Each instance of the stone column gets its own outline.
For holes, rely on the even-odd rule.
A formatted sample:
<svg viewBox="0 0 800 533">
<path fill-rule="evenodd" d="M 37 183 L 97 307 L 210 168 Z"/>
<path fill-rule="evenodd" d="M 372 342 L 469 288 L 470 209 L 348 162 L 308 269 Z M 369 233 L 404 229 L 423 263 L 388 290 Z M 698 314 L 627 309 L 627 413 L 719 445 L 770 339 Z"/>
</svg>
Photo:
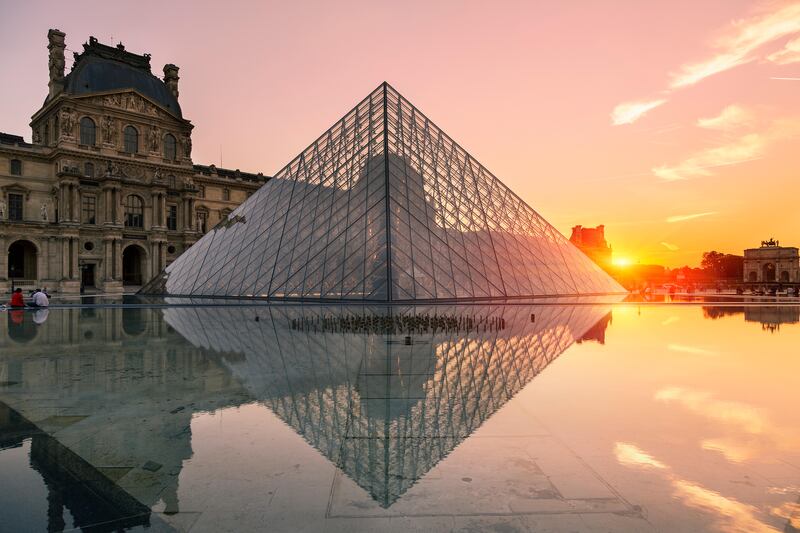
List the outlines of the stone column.
<svg viewBox="0 0 800 533">
<path fill-rule="evenodd" d="M 113 223 L 112 202 L 112 189 L 106 189 L 104 195 L 104 215 L 106 223 Z"/>
<path fill-rule="evenodd" d="M 72 196 L 73 200 L 73 206 L 72 204 L 73 212 L 73 221 L 80 222 L 80 198 L 77 184 L 72 186 L 73 194 Z"/>
<path fill-rule="evenodd" d="M 195 202 L 194 198 L 189 198 L 189 229 L 193 232 L 195 229 L 196 216 L 195 213 Z"/>
<path fill-rule="evenodd" d="M 79 238 L 74 236 L 71 240 L 72 244 L 71 248 L 72 256 L 72 279 L 76 280 L 80 280 L 79 259 Z"/>
<path fill-rule="evenodd" d="M 69 264 L 70 266 L 69 257 L 69 237 L 62 237 L 61 242 L 62 253 L 61 268 L 61 279 L 64 280 L 69 279 Z"/>
<path fill-rule="evenodd" d="M 114 245 L 114 279 L 121 280 L 122 278 L 122 259 L 121 240 L 115 238 Z"/>
<path fill-rule="evenodd" d="M 121 188 L 114 188 L 115 195 L 115 199 L 113 204 L 115 212 L 115 223 L 122 225 L 124 224 L 124 210 L 123 205 L 122 192 Z"/>
<path fill-rule="evenodd" d="M 104 243 L 103 266 L 103 273 L 104 281 L 109 281 L 113 280 L 112 262 L 113 250 L 113 240 L 109 238 L 105 238 L 103 242 Z"/>
<path fill-rule="evenodd" d="M 4 236 L 0 235 L 0 281 L 4 281 L 7 280 L 8 270 L 8 266 L 7 262 L 8 258 L 8 251 L 7 247 L 8 245 Z"/>
<path fill-rule="evenodd" d="M 59 214 L 58 215 L 58 221 L 60 222 L 67 221 L 68 213 L 66 209 L 64 189 L 64 185 L 59 183 L 58 192 L 58 199 L 57 197 Z"/>
</svg>

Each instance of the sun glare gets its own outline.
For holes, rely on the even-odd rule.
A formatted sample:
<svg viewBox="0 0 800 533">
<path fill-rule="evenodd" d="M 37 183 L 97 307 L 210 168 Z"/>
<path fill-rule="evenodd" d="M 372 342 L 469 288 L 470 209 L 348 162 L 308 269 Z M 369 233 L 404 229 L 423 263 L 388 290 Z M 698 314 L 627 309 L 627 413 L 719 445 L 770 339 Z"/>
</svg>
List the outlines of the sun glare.
<svg viewBox="0 0 800 533">
<path fill-rule="evenodd" d="M 612 263 L 616 266 L 620 267 L 624 267 L 629 266 L 633 264 L 633 262 L 630 258 L 622 257 L 617 257 L 612 260 Z"/>
</svg>

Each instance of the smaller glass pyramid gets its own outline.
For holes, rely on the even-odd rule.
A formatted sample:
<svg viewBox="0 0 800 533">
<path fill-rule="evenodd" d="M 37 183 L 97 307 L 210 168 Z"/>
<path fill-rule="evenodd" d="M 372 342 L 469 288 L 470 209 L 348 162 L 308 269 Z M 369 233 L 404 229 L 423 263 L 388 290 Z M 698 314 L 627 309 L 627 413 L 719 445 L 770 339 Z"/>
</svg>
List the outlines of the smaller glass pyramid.
<svg viewBox="0 0 800 533">
<path fill-rule="evenodd" d="M 184 296 L 255 297 L 282 300 L 349 300 L 395 302 L 503 300 L 535 297 L 623 293 L 623 288 L 388 84 L 381 85 L 143 289 L 142 293 Z"/>
</svg>

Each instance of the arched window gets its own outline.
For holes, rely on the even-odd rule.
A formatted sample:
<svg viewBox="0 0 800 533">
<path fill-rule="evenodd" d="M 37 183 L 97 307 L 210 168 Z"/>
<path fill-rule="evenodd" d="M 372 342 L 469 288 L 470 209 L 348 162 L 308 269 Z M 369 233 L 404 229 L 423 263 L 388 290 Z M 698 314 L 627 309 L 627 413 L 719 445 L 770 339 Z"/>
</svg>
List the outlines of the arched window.
<svg viewBox="0 0 800 533">
<path fill-rule="evenodd" d="M 94 146 L 96 143 L 96 128 L 95 123 L 90 117 L 83 117 L 80 122 L 80 145 Z"/>
<path fill-rule="evenodd" d="M 125 227 L 143 228 L 144 210 L 143 202 L 141 198 L 135 195 L 130 195 L 126 197 L 125 210 Z"/>
<path fill-rule="evenodd" d="M 128 153 L 134 154 L 138 152 L 138 131 L 132 126 L 126 126 L 124 129 L 124 151 Z"/>
<path fill-rule="evenodd" d="M 176 160 L 176 140 L 174 136 L 168 133 L 164 138 L 164 157 L 169 160 Z"/>
<path fill-rule="evenodd" d="M 94 164 L 90 162 L 86 162 L 84 165 L 84 176 L 87 177 L 94 177 L 95 173 L 95 168 Z"/>
</svg>

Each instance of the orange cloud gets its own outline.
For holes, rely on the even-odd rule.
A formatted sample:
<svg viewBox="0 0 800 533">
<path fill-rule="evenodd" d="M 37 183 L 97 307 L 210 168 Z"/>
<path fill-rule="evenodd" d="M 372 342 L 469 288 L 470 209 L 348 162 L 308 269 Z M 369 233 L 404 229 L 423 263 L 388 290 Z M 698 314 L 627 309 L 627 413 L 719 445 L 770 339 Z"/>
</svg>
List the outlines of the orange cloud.
<svg viewBox="0 0 800 533">
<path fill-rule="evenodd" d="M 700 213 L 681 215 L 676 215 L 668 217 L 665 221 L 668 223 L 675 223 L 694 219 L 698 218 L 713 215 L 718 213 L 716 212 L 704 212 Z"/>
<path fill-rule="evenodd" d="M 752 133 L 743 136 L 727 144 L 703 150 L 675 165 L 662 165 L 651 169 L 654 175 L 666 181 L 684 180 L 713 174 L 711 169 L 743 163 L 763 158 L 768 141 L 762 134 Z"/>
<path fill-rule="evenodd" d="M 653 109 L 665 103 L 666 99 L 659 99 L 657 100 L 621 103 L 615 107 L 611 114 L 612 125 L 618 125 L 629 124 L 634 122 Z"/>
<path fill-rule="evenodd" d="M 794 63 L 800 61 L 800 38 L 788 42 L 783 49 L 773 53 L 768 56 L 767 59 L 768 60 L 779 65 L 784 65 Z"/>
<path fill-rule="evenodd" d="M 751 125 L 754 121 L 754 113 L 737 105 L 729 105 L 722 110 L 719 115 L 707 118 L 702 118 L 697 121 L 697 126 L 706 129 L 722 131 L 728 131 L 737 129 Z"/>
<path fill-rule="evenodd" d="M 800 38 L 787 43 L 783 49 L 770 53 L 761 51 L 767 45 L 789 36 L 800 35 L 800 2 L 792 2 L 770 12 L 763 12 L 752 17 L 734 22 L 721 37 L 715 40 L 711 46 L 717 51 L 705 59 L 682 65 L 678 72 L 671 75 L 671 80 L 667 88 L 663 93 L 667 95 L 677 90 L 694 85 L 711 76 L 759 59 L 764 59 L 780 65 L 800 61 Z M 624 103 L 617 106 L 612 113 L 612 124 L 617 125 L 635 122 L 653 108 L 666 103 L 666 98 L 657 101 Z"/>
<path fill-rule="evenodd" d="M 673 77 L 670 87 L 674 89 L 696 84 L 708 77 L 754 60 L 759 57 L 755 52 L 765 45 L 787 36 L 800 33 L 800 2 L 794 2 L 777 10 L 734 23 L 732 32 L 717 40 L 714 45 L 718 52 L 709 58 L 698 62 L 685 65 Z"/>
</svg>

